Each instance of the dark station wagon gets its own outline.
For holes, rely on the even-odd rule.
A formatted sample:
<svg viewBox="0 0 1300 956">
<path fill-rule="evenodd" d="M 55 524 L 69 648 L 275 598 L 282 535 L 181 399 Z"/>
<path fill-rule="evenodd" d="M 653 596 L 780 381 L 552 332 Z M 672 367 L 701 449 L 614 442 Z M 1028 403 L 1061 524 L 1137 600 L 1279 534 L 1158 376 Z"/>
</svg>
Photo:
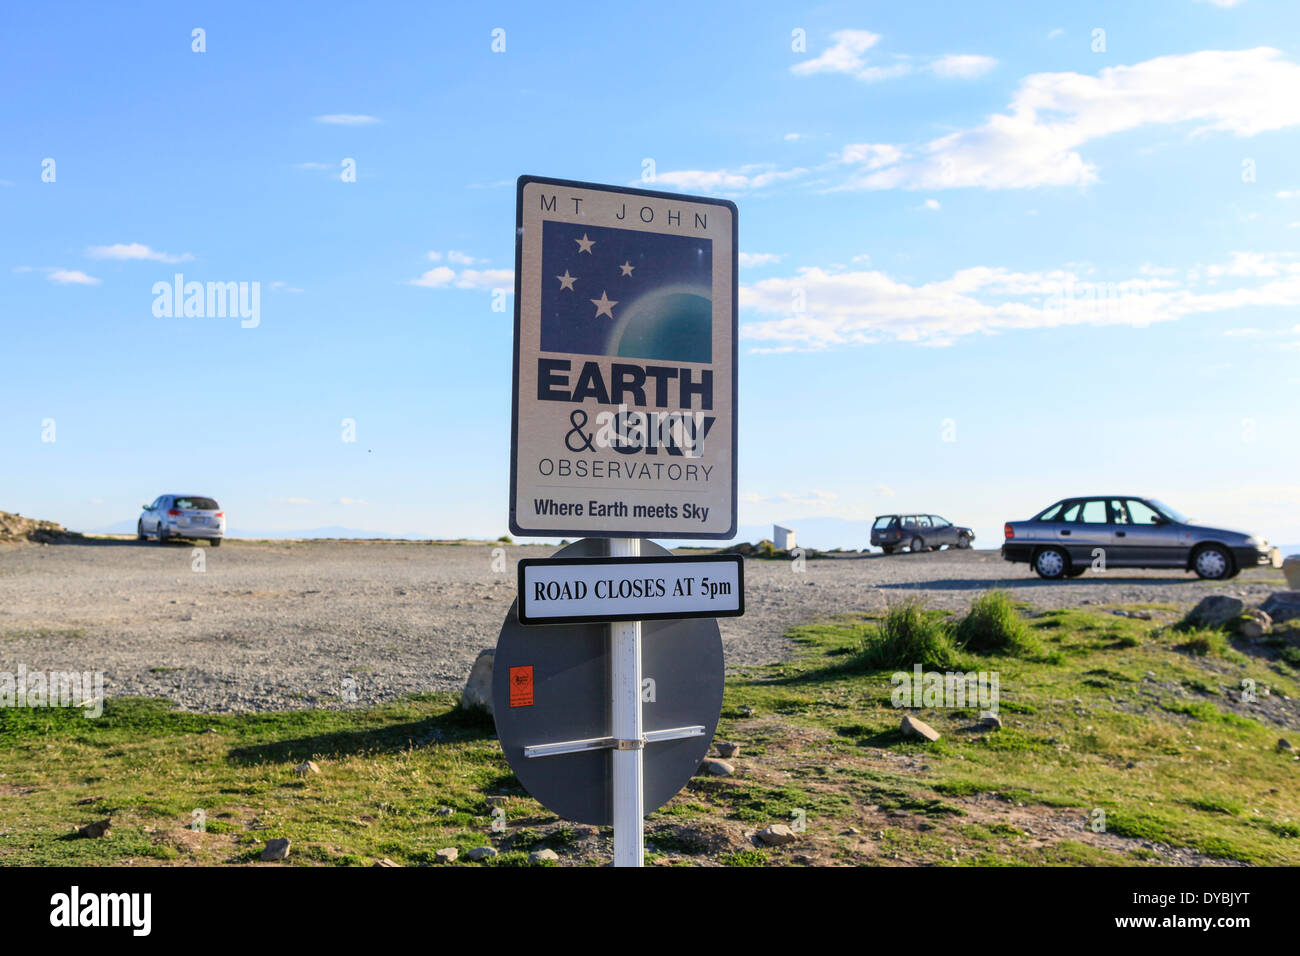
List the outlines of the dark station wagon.
<svg viewBox="0 0 1300 956">
<path fill-rule="evenodd" d="M 872 526 L 870 544 L 881 548 L 888 555 L 906 546 L 913 553 L 930 550 L 937 550 L 944 545 L 953 548 L 969 548 L 975 537 L 972 529 L 956 525 L 939 516 L 930 514 L 898 514 L 878 516 Z"/>
</svg>

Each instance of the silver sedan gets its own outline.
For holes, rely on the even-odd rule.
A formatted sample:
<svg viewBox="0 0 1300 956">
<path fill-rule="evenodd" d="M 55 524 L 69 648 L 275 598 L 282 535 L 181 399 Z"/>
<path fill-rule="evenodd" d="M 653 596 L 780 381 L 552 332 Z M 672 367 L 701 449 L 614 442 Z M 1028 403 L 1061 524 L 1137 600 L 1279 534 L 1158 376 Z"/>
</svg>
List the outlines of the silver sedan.
<svg viewBox="0 0 1300 956">
<path fill-rule="evenodd" d="M 1261 565 L 1281 566 L 1281 553 L 1254 534 L 1197 525 L 1158 499 L 1124 495 L 1063 499 L 1026 521 L 1008 522 L 1004 527 L 1003 558 L 1008 561 L 1029 563 L 1042 578 L 1078 577 L 1090 568 L 1176 568 L 1195 572 L 1202 578 L 1216 580 L 1231 578 L 1245 568 Z"/>
</svg>

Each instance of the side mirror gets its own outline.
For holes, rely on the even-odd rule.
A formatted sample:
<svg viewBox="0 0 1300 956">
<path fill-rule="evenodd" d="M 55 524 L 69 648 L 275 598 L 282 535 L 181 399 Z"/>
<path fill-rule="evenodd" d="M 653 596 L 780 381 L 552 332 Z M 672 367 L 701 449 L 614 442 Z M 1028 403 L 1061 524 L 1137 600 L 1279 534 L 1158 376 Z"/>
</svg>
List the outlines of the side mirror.
<svg viewBox="0 0 1300 956">
<path fill-rule="evenodd" d="M 1165 525 L 1170 523 L 1170 519 L 1162 515 L 1156 515 L 1152 520 L 1154 525 Z"/>
<path fill-rule="evenodd" d="M 143 504 L 140 506 L 142 510 L 146 511 L 151 510 L 151 506 L 147 504 Z"/>
</svg>

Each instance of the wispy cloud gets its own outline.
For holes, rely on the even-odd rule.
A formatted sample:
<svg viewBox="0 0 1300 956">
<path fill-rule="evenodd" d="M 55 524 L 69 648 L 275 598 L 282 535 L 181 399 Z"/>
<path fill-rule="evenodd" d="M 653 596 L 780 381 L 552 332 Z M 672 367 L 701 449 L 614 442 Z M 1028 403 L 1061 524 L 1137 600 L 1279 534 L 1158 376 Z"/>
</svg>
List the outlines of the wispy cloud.
<svg viewBox="0 0 1300 956">
<path fill-rule="evenodd" d="M 655 181 L 657 185 L 688 192 L 733 194 L 760 189 L 801 177 L 808 171 L 803 168 L 778 170 L 769 164 L 750 164 L 735 170 L 684 170 L 661 172 L 656 175 Z M 638 180 L 632 185 L 645 185 Z"/>
<path fill-rule="evenodd" d="M 124 261 L 154 261 L 168 263 L 176 263 L 194 260 L 191 253 L 173 254 L 155 250 L 141 243 L 117 243 L 112 245 L 92 246 L 87 249 L 86 255 L 93 259 L 104 259 Z"/>
<path fill-rule="evenodd" d="M 966 54 L 962 55 L 952 54 L 939 57 L 928 65 L 930 71 L 942 77 L 968 79 L 979 77 L 993 70 L 998 64 L 997 58 L 987 56 Z"/>
<path fill-rule="evenodd" d="M 382 122 L 378 117 L 364 114 L 327 114 L 315 116 L 315 121 L 322 124 L 353 126 L 376 124 Z"/>
<path fill-rule="evenodd" d="M 876 82 L 906 76 L 918 68 L 946 78 L 971 79 L 986 74 L 997 66 L 998 61 L 993 57 L 971 54 L 949 54 L 928 58 L 915 58 L 905 55 L 894 55 L 893 62 L 882 65 L 869 62 L 866 54 L 880 42 L 880 35 L 864 30 L 844 29 L 831 34 L 832 45 L 817 57 L 793 65 L 790 72 L 802 76 L 825 73 L 849 75 L 863 82 Z"/>
<path fill-rule="evenodd" d="M 47 277 L 50 281 L 60 284 L 97 285 L 102 281 L 98 278 L 93 277 L 80 270 L 72 270 L 60 268 L 47 269 Z"/>
<path fill-rule="evenodd" d="M 757 254 L 741 252 L 738 254 L 739 264 L 742 268 L 757 267 L 778 263 L 784 257 L 782 254 L 764 253 Z"/>
<path fill-rule="evenodd" d="M 458 271 L 448 266 L 440 265 L 423 273 L 420 277 L 409 281 L 411 285 L 428 288 L 491 289 L 504 289 L 513 295 L 514 274 L 512 269 L 463 269 Z M 437 254 L 430 253 L 431 260 Z"/>
</svg>

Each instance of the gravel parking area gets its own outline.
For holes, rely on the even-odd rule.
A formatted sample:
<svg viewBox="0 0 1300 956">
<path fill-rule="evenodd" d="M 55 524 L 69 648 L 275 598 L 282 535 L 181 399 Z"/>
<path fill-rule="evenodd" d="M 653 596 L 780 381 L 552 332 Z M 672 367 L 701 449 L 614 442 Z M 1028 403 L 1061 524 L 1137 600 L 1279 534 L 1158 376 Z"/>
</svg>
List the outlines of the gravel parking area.
<svg viewBox="0 0 1300 956">
<path fill-rule="evenodd" d="M 196 571 L 194 546 L 104 538 L 77 543 L 0 545 L 0 671 L 101 671 L 107 696 L 163 696 L 189 711 L 254 711 L 370 703 L 414 692 L 460 690 L 478 651 L 493 644 L 514 595 L 514 560 L 550 555 L 552 548 L 507 546 L 505 573 L 493 572 L 493 545 L 353 541 L 244 541 L 229 539 L 219 549 L 203 548 L 204 571 Z M 933 606 L 961 611 L 982 590 L 1005 586 L 1018 598 L 1043 608 L 1114 603 L 1171 603 L 1185 609 L 1207 594 L 1233 594 L 1255 604 L 1285 586 L 1280 571 L 1251 569 L 1230 582 L 1208 583 L 1178 572 L 1112 571 L 1061 583 L 1039 582 L 1024 565 L 1009 565 L 994 551 L 972 550 L 910 555 L 847 555 L 807 561 L 802 574 L 785 561 L 746 561 L 747 616 L 720 621 L 728 669 L 787 659 L 793 648 L 783 635 L 794 624 L 845 612 L 879 609 L 913 595 Z"/>
</svg>

